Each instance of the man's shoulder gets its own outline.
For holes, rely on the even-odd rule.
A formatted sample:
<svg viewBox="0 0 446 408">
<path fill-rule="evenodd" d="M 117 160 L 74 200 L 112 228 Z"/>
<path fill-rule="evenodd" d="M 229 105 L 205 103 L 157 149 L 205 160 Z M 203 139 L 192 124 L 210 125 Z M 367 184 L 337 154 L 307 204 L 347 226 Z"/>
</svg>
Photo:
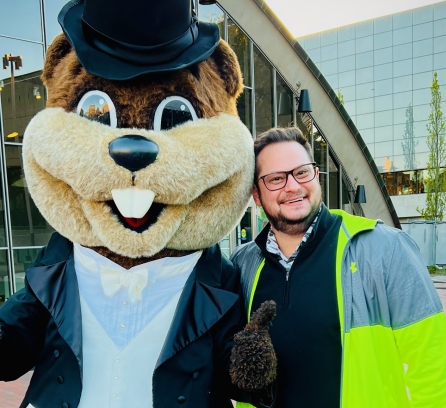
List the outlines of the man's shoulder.
<svg viewBox="0 0 446 408">
<path fill-rule="evenodd" d="M 251 242 L 244 244 L 240 245 L 235 249 L 231 255 L 230 260 L 234 263 L 236 264 L 247 256 L 251 256 L 254 254 L 260 254 L 261 252 L 260 248 L 257 245 L 255 241 L 251 241 Z"/>
</svg>

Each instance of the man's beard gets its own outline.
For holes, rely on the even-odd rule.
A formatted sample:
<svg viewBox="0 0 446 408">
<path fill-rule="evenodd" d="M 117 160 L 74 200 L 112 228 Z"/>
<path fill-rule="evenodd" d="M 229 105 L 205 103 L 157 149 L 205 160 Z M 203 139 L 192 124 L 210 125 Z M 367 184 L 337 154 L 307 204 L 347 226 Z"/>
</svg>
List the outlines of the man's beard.
<svg viewBox="0 0 446 408">
<path fill-rule="evenodd" d="M 279 211 L 278 215 L 274 216 L 269 213 L 264 207 L 262 207 L 268 219 L 272 226 L 275 230 L 283 233 L 289 235 L 298 235 L 306 232 L 311 225 L 319 210 L 321 203 L 321 198 L 318 202 L 311 206 L 310 212 L 304 217 L 297 219 L 290 219 L 285 216 Z"/>
</svg>

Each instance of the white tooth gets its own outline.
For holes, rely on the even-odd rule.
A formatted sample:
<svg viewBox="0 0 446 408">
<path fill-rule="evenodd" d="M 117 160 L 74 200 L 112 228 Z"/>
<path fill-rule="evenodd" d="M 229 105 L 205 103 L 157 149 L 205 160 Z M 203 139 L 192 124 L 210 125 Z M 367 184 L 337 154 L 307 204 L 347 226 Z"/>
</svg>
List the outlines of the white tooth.
<svg viewBox="0 0 446 408">
<path fill-rule="evenodd" d="M 122 216 L 128 218 L 142 218 L 150 208 L 153 202 L 155 195 L 153 191 L 146 189 L 140 189 L 133 187 L 134 188 L 118 189 L 113 189 L 111 192 L 115 203 Z"/>
</svg>

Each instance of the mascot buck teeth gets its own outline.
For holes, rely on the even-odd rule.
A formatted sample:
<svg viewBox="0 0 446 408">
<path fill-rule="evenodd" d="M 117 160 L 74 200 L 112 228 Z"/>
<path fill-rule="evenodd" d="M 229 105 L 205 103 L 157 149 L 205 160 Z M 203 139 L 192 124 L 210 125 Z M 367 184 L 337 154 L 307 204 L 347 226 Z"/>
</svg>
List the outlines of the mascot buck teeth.
<svg viewBox="0 0 446 408">
<path fill-rule="evenodd" d="M 254 163 L 252 137 L 237 115 L 236 100 L 243 88 L 240 70 L 235 54 L 219 36 L 217 25 L 198 21 L 190 0 L 74 0 L 65 5 L 58 17 L 63 30 L 48 49 L 42 77 L 49 93 L 47 108 L 35 116 L 25 132 L 23 155 L 27 184 L 35 202 L 44 217 L 57 231 L 27 272 L 25 288 L 13 295 L 0 310 L 0 380 L 13 380 L 34 368 L 32 379 L 21 407 L 50 408 L 144 407 L 169 408 L 182 404 L 187 407 L 202 408 L 232 407 L 230 397 L 260 406 L 271 403 L 270 384 L 274 381 L 276 362 L 267 329 L 274 314 L 274 304 L 264 304 L 243 331 L 245 316 L 239 294 L 239 271 L 221 254 L 217 243 L 233 229 L 246 209 L 251 189 Z M 12 354 L 15 363 L 5 365 Z"/>
</svg>

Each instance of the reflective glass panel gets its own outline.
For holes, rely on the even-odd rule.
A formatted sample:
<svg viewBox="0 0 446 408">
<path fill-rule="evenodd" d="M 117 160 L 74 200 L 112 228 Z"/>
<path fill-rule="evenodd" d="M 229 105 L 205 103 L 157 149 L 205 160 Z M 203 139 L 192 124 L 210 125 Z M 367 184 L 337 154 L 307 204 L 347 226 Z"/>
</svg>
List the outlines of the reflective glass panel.
<svg viewBox="0 0 446 408">
<path fill-rule="evenodd" d="M 37 256 L 41 248 L 29 248 L 27 249 L 14 249 L 13 252 L 14 256 L 15 276 L 16 292 L 24 287 L 25 272 L 30 266 Z"/>
<path fill-rule="evenodd" d="M 411 43 L 412 41 L 412 27 L 407 27 L 405 28 L 393 30 L 393 44 L 394 46 L 407 43 Z"/>
<path fill-rule="evenodd" d="M 446 36 L 438 36 L 440 37 L 436 37 L 432 40 L 434 41 L 433 46 L 433 51 L 434 53 L 445 52 L 446 50 Z"/>
<path fill-rule="evenodd" d="M 367 68 L 357 69 L 356 72 L 356 84 L 360 84 L 370 82 L 374 81 L 373 80 L 373 67 L 369 67 Z"/>
<path fill-rule="evenodd" d="M 407 108 L 411 103 L 412 105 L 412 93 L 413 92 L 409 91 L 407 92 L 395 93 L 393 96 L 393 105 L 395 109 L 400 108 Z"/>
<path fill-rule="evenodd" d="M 315 34 L 305 38 L 305 47 L 308 49 L 318 48 L 321 46 L 320 35 L 321 34 Z"/>
<path fill-rule="evenodd" d="M 377 81 L 375 76 L 374 89 L 374 95 L 377 96 L 391 94 L 393 91 L 393 83 L 392 79 L 388 79 L 379 81 Z M 376 70 L 374 72 L 376 75 Z"/>
<path fill-rule="evenodd" d="M 434 35 L 435 37 L 439 36 L 444 35 L 446 34 L 446 19 L 442 19 L 434 22 Z"/>
<path fill-rule="evenodd" d="M 321 172 L 326 172 L 327 170 L 327 153 L 328 148 L 327 144 L 321 135 L 319 135 L 317 131 L 314 135 L 314 160 L 317 164 L 318 167 Z"/>
<path fill-rule="evenodd" d="M 433 50 L 433 38 L 429 38 L 421 41 L 417 41 L 413 43 L 413 57 L 418 57 L 427 55 L 432 54 Z"/>
<path fill-rule="evenodd" d="M 393 92 L 396 93 L 413 90 L 412 89 L 412 75 L 407 75 L 409 76 L 405 76 L 394 78 L 393 83 Z"/>
<path fill-rule="evenodd" d="M 357 38 L 356 41 L 356 50 L 360 52 L 365 52 L 374 50 L 373 49 L 373 36 L 366 36 L 368 37 Z"/>
<path fill-rule="evenodd" d="M 311 50 L 306 49 L 307 54 L 308 54 L 313 62 L 317 63 L 321 61 L 321 50 L 320 48 L 316 48 L 314 49 L 309 49 Z"/>
<path fill-rule="evenodd" d="M 423 121 L 428 120 L 431 109 L 430 105 L 426 104 L 424 105 L 419 105 L 414 107 L 413 110 L 413 120 L 416 121 Z"/>
<path fill-rule="evenodd" d="M 353 85 L 353 86 L 342 87 L 341 91 L 344 97 L 344 101 L 352 101 L 356 99 L 356 86 Z"/>
<path fill-rule="evenodd" d="M 293 123 L 293 98 L 294 96 L 292 91 L 278 73 L 276 76 L 277 109 L 277 126 L 284 127 L 290 127 Z"/>
<path fill-rule="evenodd" d="M 413 75 L 413 89 L 417 89 L 429 87 L 431 86 L 432 78 L 432 72 L 425 72 L 423 73 L 418 73 Z"/>
<path fill-rule="evenodd" d="M 434 20 L 446 18 L 446 3 L 442 2 L 443 3 L 434 4 Z"/>
<path fill-rule="evenodd" d="M 391 47 L 392 45 L 392 33 L 390 30 L 389 32 L 379 33 L 381 34 L 376 34 L 374 37 L 374 48 L 375 50 L 385 48 Z"/>
<path fill-rule="evenodd" d="M 413 72 L 414 74 L 428 71 L 432 71 L 433 61 L 434 60 L 436 56 L 433 57 L 432 55 L 428 55 L 426 56 L 415 58 L 413 60 Z"/>
<path fill-rule="evenodd" d="M 407 27 L 412 25 L 412 10 L 407 11 L 396 14 L 392 15 L 393 21 L 393 29 L 395 30 L 400 28 Z"/>
<path fill-rule="evenodd" d="M 339 87 L 345 87 L 355 85 L 356 72 L 354 71 L 347 71 L 338 74 L 339 82 Z"/>
<path fill-rule="evenodd" d="M 413 47 L 412 43 L 401 44 L 403 45 L 394 46 L 393 49 L 393 61 L 397 61 L 404 60 L 412 58 L 412 55 Z"/>
<path fill-rule="evenodd" d="M 373 128 L 374 126 L 374 115 L 375 114 L 371 113 L 370 114 L 358 115 L 356 117 L 356 125 L 360 130 L 362 129 Z"/>
<path fill-rule="evenodd" d="M 350 116 L 355 115 L 356 115 L 356 102 L 354 101 L 345 101 L 344 99 L 344 107 L 349 114 Z M 339 91 L 343 92 L 342 90 Z"/>
<path fill-rule="evenodd" d="M 396 173 L 382 173 L 381 175 L 383 179 L 384 183 L 389 194 L 390 195 L 397 195 L 397 182 Z"/>
<path fill-rule="evenodd" d="M 256 127 L 256 133 L 257 135 L 265 131 L 274 126 L 273 97 L 273 69 L 271 65 L 258 49 L 257 47 L 254 47 L 254 61 L 255 97 Z"/>
<path fill-rule="evenodd" d="M 432 38 L 433 34 L 433 22 L 423 23 L 425 24 L 414 25 L 413 28 L 413 41 L 417 41 L 422 40 L 429 38 Z"/>
<path fill-rule="evenodd" d="M 325 76 L 325 78 L 329 83 L 333 89 L 335 89 L 339 87 L 338 76 L 339 75 L 335 74 L 333 75 L 329 75 Z"/>
<path fill-rule="evenodd" d="M 367 98 L 365 99 L 361 99 L 356 101 L 356 114 L 361 115 L 361 114 L 370 113 L 374 111 L 374 98 Z"/>
<path fill-rule="evenodd" d="M 375 97 L 375 111 L 379 111 L 390 110 L 393 108 L 393 100 L 392 95 L 385 95 L 383 96 L 379 96 Z"/>
<path fill-rule="evenodd" d="M 243 77 L 244 84 L 248 86 L 252 86 L 251 82 L 250 49 L 250 41 L 241 29 L 230 19 L 228 19 L 228 42 L 236 54 L 239 62 Z"/>
<path fill-rule="evenodd" d="M 442 69 L 446 68 L 446 52 L 442 52 L 444 53 L 435 54 L 434 57 L 434 70 Z"/>
<path fill-rule="evenodd" d="M 383 32 L 392 30 L 392 16 L 384 16 L 386 17 L 381 17 L 374 20 L 374 32 L 375 34 Z"/>
<path fill-rule="evenodd" d="M 405 123 L 406 119 L 406 112 L 408 105 L 406 107 L 393 110 L 393 122 L 394 124 L 398 124 Z"/>
<path fill-rule="evenodd" d="M 375 115 L 375 126 L 387 126 L 392 125 L 393 119 L 392 111 L 388 110 L 390 111 L 384 111 L 376 112 Z M 378 141 L 377 138 L 378 132 L 376 132 L 375 135 L 375 142 Z"/>
<path fill-rule="evenodd" d="M 342 42 L 349 40 L 351 40 L 355 38 L 355 26 L 353 25 L 348 26 L 342 27 L 337 30 L 338 32 L 338 41 L 339 43 Z"/>
<path fill-rule="evenodd" d="M 333 45 L 324 46 L 320 48 L 321 52 L 321 61 L 324 61 L 333 59 L 337 58 L 337 44 L 331 44 Z"/>
<path fill-rule="evenodd" d="M 393 156 L 393 141 L 389 141 L 385 142 L 375 143 L 375 156 L 380 157 L 386 156 L 389 157 Z"/>
<path fill-rule="evenodd" d="M 338 72 L 337 65 L 337 60 L 335 59 L 333 60 L 325 61 L 321 63 L 321 73 L 322 71 L 325 75 L 329 75 L 334 74 Z"/>
<path fill-rule="evenodd" d="M 379 142 L 388 141 L 393 139 L 393 126 L 380 126 L 385 123 L 376 121 L 377 125 L 381 127 L 375 127 L 375 142 Z M 391 112 L 389 112 L 390 114 L 391 116 Z"/>
<path fill-rule="evenodd" d="M 388 63 L 390 64 L 385 64 L 379 65 L 374 67 L 374 80 L 377 81 L 392 78 L 392 63 Z"/>
<path fill-rule="evenodd" d="M 355 40 L 351 40 L 340 43 L 338 43 L 338 57 L 342 57 L 355 54 Z"/>
<path fill-rule="evenodd" d="M 326 202 L 328 183 L 328 178 L 326 173 L 319 172 L 319 182 L 321 186 L 322 195 L 322 199 L 325 203 Z"/>
<path fill-rule="evenodd" d="M 239 244 L 243 244 L 249 242 L 253 240 L 252 231 L 252 226 L 251 207 L 248 207 L 241 221 L 240 222 L 238 230 L 239 235 L 238 233 Z"/>
<path fill-rule="evenodd" d="M 336 44 L 338 40 L 337 39 L 337 30 L 332 30 L 325 32 L 321 33 L 321 46 L 325 46 L 329 45 Z"/>
<path fill-rule="evenodd" d="M 29 246 L 41 246 L 46 245 L 51 235 L 54 230 L 45 220 L 35 205 L 29 193 L 23 171 L 22 158 L 22 146 L 18 146 L 6 145 L 7 182 L 9 195 L 10 210 L 12 233 L 13 245 L 18 247 Z"/>
<path fill-rule="evenodd" d="M 338 59 L 338 72 L 343 72 L 353 70 L 355 69 L 356 62 L 355 61 L 356 59 L 354 55 L 353 55 L 341 58 Z"/>
<path fill-rule="evenodd" d="M 357 98 L 366 98 L 373 97 L 374 95 L 374 87 L 373 82 L 369 82 L 369 83 L 362 84 L 358 84 L 356 87 L 356 94 Z"/>
<path fill-rule="evenodd" d="M 25 129 L 32 118 L 45 107 L 46 99 L 46 90 L 40 79 L 41 71 L 40 71 L 14 77 L 13 85 L 10 78 L 4 80 L 4 86 L 1 92 L 1 103 L 3 118 L 3 135 L 6 142 L 22 142 Z"/>
<path fill-rule="evenodd" d="M 377 65 L 388 63 L 392 62 L 392 47 L 389 47 L 380 49 L 374 51 L 374 64 Z"/>
<path fill-rule="evenodd" d="M 334 209 L 340 208 L 339 191 L 339 169 L 334 161 L 330 155 L 329 158 L 329 201 L 328 199 L 329 204 L 329 208 Z"/>
<path fill-rule="evenodd" d="M 199 5 L 198 14 L 199 20 L 214 23 L 218 25 L 220 33 L 220 37 L 224 39 L 224 13 L 222 9 L 216 4 L 210 5 Z"/>
<path fill-rule="evenodd" d="M 252 90 L 244 87 L 244 90 L 237 100 L 237 108 L 239 116 L 241 120 L 252 133 L 253 128 L 252 123 Z"/>
<path fill-rule="evenodd" d="M 373 51 L 369 51 L 369 52 L 362 53 L 360 54 L 356 54 L 356 67 L 357 69 L 374 66 L 373 65 L 373 60 L 374 62 L 373 55 Z"/>
<path fill-rule="evenodd" d="M 430 5 L 429 6 L 423 7 L 418 8 L 413 10 L 413 24 L 416 25 L 428 22 L 433 20 L 433 7 L 434 6 Z"/>
<path fill-rule="evenodd" d="M 421 89 L 415 90 L 413 92 L 413 103 L 414 105 L 418 105 L 429 104 L 431 100 L 431 92 L 429 88 L 425 89 Z"/>
<path fill-rule="evenodd" d="M 393 76 L 395 77 L 407 75 L 412 74 L 412 60 L 410 59 L 408 60 L 398 61 L 393 63 Z"/>
<path fill-rule="evenodd" d="M 0 306 L 10 297 L 9 278 L 8 254 L 8 250 L 0 250 Z"/>
<path fill-rule="evenodd" d="M 42 42 L 40 4 L 40 0 L 28 0 L 21 6 L 17 1 L 5 0 L 0 0 L 0 8 L 1 12 L 0 17 L 0 34 L 25 39 Z M 4 53 L 10 53 L 13 51 L 5 51 L 0 47 L 2 57 Z"/>
<path fill-rule="evenodd" d="M 373 128 L 368 128 L 370 129 L 365 129 L 361 130 L 360 134 L 364 142 L 368 145 L 375 142 L 374 141 L 375 129 Z"/>
<path fill-rule="evenodd" d="M 373 20 L 368 20 L 370 21 L 366 21 L 356 24 L 356 38 L 362 37 L 369 36 L 373 35 Z"/>
</svg>

